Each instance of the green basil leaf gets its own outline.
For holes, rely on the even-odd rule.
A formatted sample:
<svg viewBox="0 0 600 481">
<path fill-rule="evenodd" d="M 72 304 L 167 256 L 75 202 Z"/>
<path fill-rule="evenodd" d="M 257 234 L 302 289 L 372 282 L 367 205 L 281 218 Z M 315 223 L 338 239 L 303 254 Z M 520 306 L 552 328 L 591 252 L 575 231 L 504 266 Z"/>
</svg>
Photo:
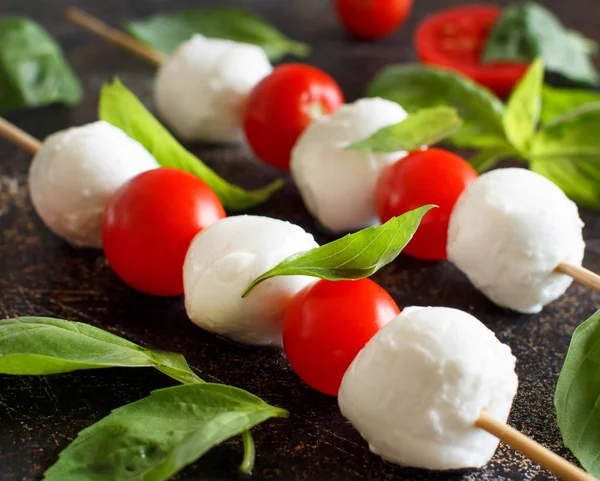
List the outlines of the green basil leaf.
<svg viewBox="0 0 600 481">
<path fill-rule="evenodd" d="M 456 131 L 461 126 L 461 120 L 454 108 L 441 106 L 419 110 L 410 114 L 406 119 L 396 124 L 382 128 L 367 138 L 350 144 L 346 149 L 381 153 L 403 151 L 411 151 L 437 143 Z"/>
<path fill-rule="evenodd" d="M 160 481 L 167 480 L 183 468 L 195 461 L 215 446 L 234 436 L 239 434 L 270 418 L 287 416 L 287 411 L 270 405 L 248 392 L 229 386 L 208 383 L 172 387 L 154 391 L 148 397 L 116 409 L 105 418 L 80 432 L 78 436 L 60 455 L 58 461 L 45 472 L 44 481 L 127 481 L 131 480 Z"/>
<path fill-rule="evenodd" d="M 507 142 L 502 124 L 504 105 L 494 94 L 467 78 L 457 73 L 416 64 L 398 64 L 385 67 L 368 86 L 368 96 L 381 97 L 398 103 L 410 113 L 423 108 L 443 105 L 456 108 L 463 121 L 462 127 L 447 140 L 458 147 L 467 148 L 477 148 L 505 146 Z"/>
<path fill-rule="evenodd" d="M 261 189 L 248 191 L 227 182 L 181 145 L 119 80 L 115 79 L 103 86 L 100 97 L 99 110 L 99 118 L 125 131 L 129 136 L 142 144 L 156 159 L 159 164 L 164 167 L 172 167 L 187 171 L 199 177 L 212 189 L 219 198 L 226 209 L 237 211 L 245 210 L 255 206 L 269 199 L 271 195 L 282 187 L 284 181 L 280 179 Z"/>
<path fill-rule="evenodd" d="M 58 43 L 39 25 L 33 21 L 22 17 L 1 17 L 0 22 L 0 112 L 29 107 L 35 107 L 58 103 L 74 106 L 81 101 L 83 93 L 82 86 L 66 60 Z"/>
<path fill-rule="evenodd" d="M 567 30 L 560 22 L 557 17 L 541 5 L 531 2 L 528 2 L 504 8 L 489 37 L 483 56 L 484 62 L 508 61 L 527 62 L 541 56 L 548 70 L 562 75 L 574 81 L 597 85 L 599 79 L 590 57 L 592 50 L 591 43 L 583 38 L 580 34 Z"/>
<path fill-rule="evenodd" d="M 600 94 L 590 90 L 583 90 L 563 88 L 558 88 L 544 85 L 542 91 L 542 102 L 541 123 L 546 124 L 572 110 L 583 106 L 590 103 L 600 102 Z"/>
<path fill-rule="evenodd" d="M 544 69 L 542 60 L 538 58 L 532 64 L 524 76 L 516 86 L 510 97 L 502 120 L 506 135 L 509 141 L 523 156 L 527 157 L 530 142 L 536 131 L 540 116 L 541 106 L 541 93 L 543 82 Z"/>
<path fill-rule="evenodd" d="M 292 54 L 299 57 L 305 57 L 310 54 L 310 48 L 307 44 L 295 41 L 286 36 L 255 14 L 238 8 L 216 8 L 218 9 L 190 10 L 172 13 L 157 14 L 146 19 L 127 23 L 125 28 L 133 36 L 155 49 L 168 54 L 173 52 L 178 45 L 198 33 L 209 37 L 225 39 L 254 44 L 263 48 L 272 61 L 276 61 L 287 54 Z"/>
<path fill-rule="evenodd" d="M 394 260 L 414 235 L 423 217 L 428 211 L 437 206 L 427 205 L 408 212 L 398 217 L 394 217 L 381 226 L 367 228 L 306 252 L 301 252 L 290 256 L 268 271 L 253 281 L 241 297 L 247 297 L 253 289 L 263 281 L 277 276 L 290 275 L 305 275 L 330 280 L 352 280 L 366 278 Z"/>
<path fill-rule="evenodd" d="M 585 206 L 600 209 L 600 135 L 600 103 L 593 103 L 584 105 L 556 119 L 541 129 L 533 139 L 530 165 L 530 169 L 545 176 L 555 183 L 574 201 Z"/>
<path fill-rule="evenodd" d="M 0 374 L 21 375 L 45 375 L 70 372 L 79 370 L 118 367 L 154 367 L 181 383 L 202 383 L 201 379 L 196 376 L 180 354 L 144 348 L 111 333 L 87 324 L 51 318 L 35 317 L 21 317 L 19 318 L 0 320 Z"/>
<path fill-rule="evenodd" d="M 577 328 L 572 337 L 566 358 L 557 382 L 554 401 L 557 414 L 558 425 L 565 444 L 573 453 L 589 473 L 596 477 L 600 477 L 600 411 L 600 310 Z"/>
<path fill-rule="evenodd" d="M 512 147 L 500 147 L 496 148 L 484 149 L 480 151 L 468 161 L 471 165 L 479 174 L 489 170 L 502 160 L 506 158 L 516 157 L 519 155 Z"/>
</svg>

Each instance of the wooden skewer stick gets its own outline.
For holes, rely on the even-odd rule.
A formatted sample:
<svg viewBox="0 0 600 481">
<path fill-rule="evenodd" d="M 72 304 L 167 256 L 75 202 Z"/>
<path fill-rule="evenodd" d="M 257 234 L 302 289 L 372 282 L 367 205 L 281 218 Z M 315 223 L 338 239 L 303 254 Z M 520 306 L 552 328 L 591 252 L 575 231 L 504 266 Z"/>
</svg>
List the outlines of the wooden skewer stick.
<svg viewBox="0 0 600 481">
<path fill-rule="evenodd" d="M 482 411 L 474 426 L 484 430 L 498 438 L 509 446 L 523 454 L 557 476 L 566 481 L 595 481 L 597 480 L 582 469 L 569 462 L 508 425 L 499 421 L 491 416 L 487 412 Z"/>
<path fill-rule="evenodd" d="M 41 142 L 26 132 L 11 123 L 0 117 L 0 136 L 8 140 L 32 155 L 35 155 L 41 148 Z"/>
<path fill-rule="evenodd" d="M 131 52 L 144 60 L 149 62 L 157 66 L 161 64 L 165 58 L 163 54 L 147 46 L 128 35 L 118 30 L 113 28 L 96 18 L 75 7 L 71 7 L 66 10 L 65 15 L 68 21 L 81 27 L 86 30 L 95 34 L 102 38 Z"/>
<path fill-rule="evenodd" d="M 564 262 L 562 262 L 556 267 L 555 272 L 566 274 L 578 282 L 600 292 L 600 275 L 597 274 L 581 266 L 574 265 Z"/>
</svg>

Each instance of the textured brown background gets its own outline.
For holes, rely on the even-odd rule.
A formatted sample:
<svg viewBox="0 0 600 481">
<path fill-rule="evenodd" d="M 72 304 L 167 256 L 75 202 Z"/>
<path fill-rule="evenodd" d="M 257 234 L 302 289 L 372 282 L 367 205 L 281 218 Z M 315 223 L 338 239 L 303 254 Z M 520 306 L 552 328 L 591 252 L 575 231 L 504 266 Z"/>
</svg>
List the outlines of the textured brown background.
<svg viewBox="0 0 600 481">
<path fill-rule="evenodd" d="M 16 148 L 0 140 L 0 316 L 35 315 L 55 316 L 91 323 L 146 345 L 181 352 L 204 379 L 237 385 L 291 411 L 290 420 L 267 423 L 255 430 L 258 454 L 253 480 L 309 480 L 313 481 L 381 479 L 414 480 L 436 479 L 441 480 L 556 479 L 502 445 L 491 463 L 481 470 L 450 474 L 397 468 L 370 454 L 363 440 L 339 414 L 335 399 L 314 392 L 299 381 L 279 352 L 236 345 L 204 332 L 187 320 L 181 298 L 165 299 L 142 296 L 122 284 L 109 269 L 99 251 L 72 248 L 48 232 L 34 213 L 27 194 L 26 173 L 31 158 Z M 425 263 L 402 257 L 374 277 L 401 305 L 439 305 L 457 307 L 473 313 L 510 345 L 518 359 L 519 391 L 509 423 L 562 455 L 566 455 L 555 422 L 551 395 L 574 327 L 596 310 L 600 296 L 577 284 L 538 316 L 518 315 L 496 307 L 480 295 L 457 270 L 447 263 Z M 147 395 L 153 389 L 170 385 L 167 377 L 153 371 L 116 369 L 40 378 L 0 376 L 0 480 L 39 479 L 77 432 L 121 405 Z M 418 0 L 408 25 L 391 38 L 374 44 L 351 41 L 339 27 L 327 0 L 233 0 L 225 2 L 148 0 L 78 0 L 75 4 L 116 25 L 120 20 L 186 6 L 242 4 L 264 15 L 289 35 L 312 44 L 315 51 L 306 61 L 326 70 L 339 81 L 349 101 L 359 97 L 376 71 L 388 63 L 414 60 L 410 37 L 416 21 L 426 14 L 454 3 L 447 0 Z M 150 103 L 153 68 L 66 23 L 61 14 L 70 3 L 65 0 L 0 0 L 0 13 L 28 15 L 43 23 L 61 41 L 86 88 L 85 103 L 72 110 L 57 107 L 13 114 L 7 118 L 41 139 L 56 130 L 96 120 L 97 93 L 103 81 L 117 73 L 145 101 Z M 257 162 L 246 149 L 197 146 L 194 150 L 228 180 L 248 187 L 261 186 L 280 174 Z M 241 455 L 239 442 L 230 442 L 212 451 L 204 459 L 182 472 L 176 479 L 237 480 L 236 470 Z M 600 16 L 597 0 L 545 1 L 567 24 L 600 41 Z M 327 241 L 306 212 L 294 187 L 289 182 L 284 190 L 254 213 L 291 220 L 316 233 L 319 241 Z M 585 211 L 587 247 L 585 265 L 600 272 L 600 216 Z"/>
</svg>

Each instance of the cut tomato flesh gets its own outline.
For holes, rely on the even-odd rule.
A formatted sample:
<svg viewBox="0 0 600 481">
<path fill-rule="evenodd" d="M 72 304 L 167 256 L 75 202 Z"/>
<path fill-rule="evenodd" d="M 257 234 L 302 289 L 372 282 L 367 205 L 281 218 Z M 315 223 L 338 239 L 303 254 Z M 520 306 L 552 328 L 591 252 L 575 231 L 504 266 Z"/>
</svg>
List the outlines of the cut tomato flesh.
<svg viewBox="0 0 600 481">
<path fill-rule="evenodd" d="M 473 5 L 451 8 L 425 18 L 417 27 L 414 36 L 414 41 L 417 54 L 422 63 L 448 68 L 462 73 L 477 82 L 489 88 L 502 97 L 508 96 L 512 89 L 528 68 L 528 64 L 508 62 L 481 63 L 481 57 L 489 35 L 501 12 L 501 7 L 486 5 Z"/>
</svg>

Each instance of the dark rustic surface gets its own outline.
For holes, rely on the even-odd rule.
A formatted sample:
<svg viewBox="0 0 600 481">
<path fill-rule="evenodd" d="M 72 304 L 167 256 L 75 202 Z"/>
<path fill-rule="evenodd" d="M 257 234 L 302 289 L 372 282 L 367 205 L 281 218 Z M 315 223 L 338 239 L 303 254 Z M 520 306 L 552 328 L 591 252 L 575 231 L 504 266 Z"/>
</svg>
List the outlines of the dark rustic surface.
<svg viewBox="0 0 600 481">
<path fill-rule="evenodd" d="M 34 213 L 27 194 L 26 175 L 30 157 L 16 148 L 0 140 L 0 316 L 35 315 L 54 316 L 91 323 L 146 345 L 181 352 L 205 379 L 237 385 L 291 411 L 290 420 L 267 423 L 256 429 L 258 456 L 253 480 L 309 480 L 313 481 L 383 479 L 412 480 L 437 480 L 556 479 L 503 445 L 486 468 L 462 473 L 441 473 L 397 468 L 370 454 L 363 440 L 339 414 L 335 399 L 314 392 L 299 381 L 279 352 L 236 345 L 202 331 L 186 319 L 182 299 L 161 299 L 141 295 L 124 286 L 108 268 L 100 251 L 71 248 L 48 232 Z M 497 308 L 480 295 L 457 270 L 447 263 L 427 263 L 401 258 L 374 277 L 401 305 L 439 305 L 457 307 L 473 313 L 510 345 L 518 359 L 519 391 L 510 419 L 512 425 L 561 454 L 567 455 L 556 426 L 551 397 L 573 328 L 596 310 L 600 296 L 577 284 L 538 316 L 519 315 Z M 0 480 L 39 479 L 77 432 L 121 405 L 147 395 L 153 389 L 170 385 L 167 377 L 153 371 L 115 369 L 41 378 L 0 376 Z M 417 0 L 410 22 L 392 38 L 373 44 L 352 41 L 340 30 L 327 0 L 239 0 L 206 2 L 154 0 L 73 0 L 79 6 L 116 25 L 122 19 L 198 4 L 243 4 L 265 15 L 292 37 L 312 43 L 315 53 L 306 61 L 329 71 L 340 83 L 349 101 L 358 97 L 377 70 L 390 62 L 414 60 L 409 34 L 419 17 L 455 2 L 448 0 Z M 10 120 L 40 138 L 63 128 L 96 120 L 97 93 L 103 81 L 116 73 L 145 101 L 150 102 L 153 68 L 67 24 L 61 16 L 68 0 L 0 0 L 0 12 L 28 15 L 43 23 L 61 41 L 87 89 L 84 103 L 73 111 L 56 107 L 9 115 Z M 260 186 L 279 174 L 257 162 L 246 149 L 197 146 L 196 152 L 229 180 L 247 186 Z M 239 442 L 230 442 L 210 452 L 204 459 L 182 472 L 176 479 L 237 480 L 236 469 L 241 456 Z M 595 0 L 545 1 L 566 23 L 600 41 L 600 20 Z M 319 241 L 325 241 L 306 212 L 292 184 L 254 213 L 291 220 L 316 233 Z M 587 247 L 585 263 L 592 270 L 600 271 L 600 216 L 585 212 Z"/>
</svg>

